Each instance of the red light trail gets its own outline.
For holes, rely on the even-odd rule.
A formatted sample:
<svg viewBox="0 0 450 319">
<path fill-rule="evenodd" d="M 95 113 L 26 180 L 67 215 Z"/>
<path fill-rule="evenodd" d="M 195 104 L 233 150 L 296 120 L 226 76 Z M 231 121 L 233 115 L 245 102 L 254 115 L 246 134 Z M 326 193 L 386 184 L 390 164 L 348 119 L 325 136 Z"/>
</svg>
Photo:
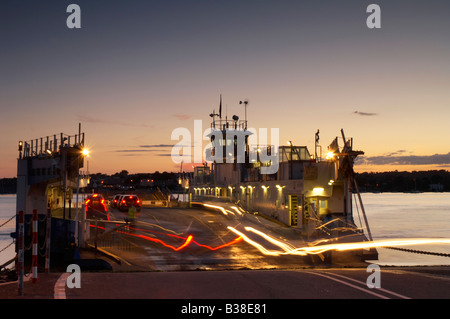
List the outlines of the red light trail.
<svg viewBox="0 0 450 319">
<path fill-rule="evenodd" d="M 243 239 L 242 235 L 235 238 L 235 239 L 229 242 L 222 245 L 216 247 L 212 247 L 207 245 L 201 244 L 194 240 L 193 234 L 186 237 L 179 236 L 177 235 L 159 232 L 140 228 L 128 227 L 130 230 L 137 231 L 151 232 L 153 233 L 160 234 L 184 240 L 183 244 L 177 247 L 168 244 L 160 239 L 140 234 L 136 234 L 129 232 L 124 231 L 116 230 L 116 232 L 132 236 L 154 242 L 158 243 L 175 251 L 179 251 L 187 247 L 193 243 L 200 247 L 203 247 L 213 251 L 224 248 L 231 245 L 241 242 Z M 100 229 L 105 229 L 104 227 L 96 226 Z M 95 227 L 95 225 L 90 225 L 91 227 Z"/>
</svg>

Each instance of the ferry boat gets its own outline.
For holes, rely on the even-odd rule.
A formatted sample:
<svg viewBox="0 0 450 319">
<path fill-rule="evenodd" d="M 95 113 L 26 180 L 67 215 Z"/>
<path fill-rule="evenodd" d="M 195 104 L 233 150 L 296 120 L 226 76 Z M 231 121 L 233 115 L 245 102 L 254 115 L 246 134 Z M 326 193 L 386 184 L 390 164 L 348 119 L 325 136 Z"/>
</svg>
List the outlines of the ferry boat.
<svg viewBox="0 0 450 319">
<path fill-rule="evenodd" d="M 24 247 L 30 246 L 32 239 L 32 213 L 37 212 L 37 219 L 39 251 L 39 260 L 46 256 L 47 262 L 51 254 L 52 261 L 72 260 L 75 250 L 80 216 L 84 216 L 80 209 L 81 199 L 78 204 L 78 196 L 73 196 L 82 188 L 87 186 L 89 182 L 89 176 L 87 172 L 82 171 L 87 154 L 84 148 L 84 136 L 79 125 L 79 134 L 69 135 L 61 133 L 28 141 L 20 141 L 18 145 L 19 156 L 17 165 L 17 188 L 16 211 L 24 213 Z M 25 262 L 31 258 L 31 250 L 25 249 Z M 17 214 L 15 237 L 19 232 L 19 214 Z M 19 251 L 18 242 L 16 240 L 16 251 Z"/>
<path fill-rule="evenodd" d="M 207 159 L 215 159 L 194 168 L 193 176 L 183 183 L 189 190 L 191 201 L 205 201 L 216 199 L 232 201 L 248 212 L 261 215 L 297 229 L 307 240 L 328 239 L 337 242 L 371 241 L 372 239 L 363 204 L 354 177 L 353 165 L 356 157 L 364 152 L 353 149 L 353 138 L 346 138 L 344 130 L 340 130 L 341 136 L 333 139 L 327 148 L 325 157 L 321 156 L 322 150 L 320 143 L 319 129 L 315 134 L 315 147 L 313 155 L 306 146 L 295 145 L 291 142 L 287 145 L 251 145 L 249 137 L 253 134 L 247 125 L 247 118 L 241 120 L 235 115 L 232 120 L 224 119 L 213 111 L 210 134 L 211 148 L 206 151 Z M 358 227 L 354 222 L 353 206 L 358 207 L 358 213 L 362 214 L 363 224 Z M 375 260 L 378 256 L 375 248 L 362 253 L 365 260 Z M 273 164 L 274 155 L 279 169 L 272 173 L 264 174 L 264 169 Z M 238 154 L 239 149 L 243 150 L 244 156 Z M 352 199 L 356 195 L 356 202 Z"/>
</svg>

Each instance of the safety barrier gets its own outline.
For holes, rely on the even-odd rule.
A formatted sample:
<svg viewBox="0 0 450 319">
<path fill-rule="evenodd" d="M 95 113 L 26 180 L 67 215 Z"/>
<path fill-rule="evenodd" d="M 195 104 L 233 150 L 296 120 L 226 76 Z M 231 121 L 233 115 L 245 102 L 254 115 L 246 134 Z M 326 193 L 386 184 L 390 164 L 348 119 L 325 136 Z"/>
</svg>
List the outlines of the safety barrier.
<svg viewBox="0 0 450 319">
<path fill-rule="evenodd" d="M 17 243 L 17 253 L 11 260 L 0 266 L 0 270 L 5 269 L 6 271 L 6 266 L 16 261 L 16 269 L 18 277 L 18 292 L 21 297 L 23 295 L 23 291 L 25 271 L 25 256 L 26 252 L 31 250 L 31 269 L 25 273 L 31 274 L 32 283 L 36 283 L 38 280 L 38 256 L 45 257 L 45 272 L 50 272 L 50 224 L 52 223 L 46 221 L 51 221 L 50 214 L 50 210 L 47 211 L 47 214 L 42 217 L 38 215 L 38 211 L 34 209 L 31 215 L 26 215 L 22 210 L 1 224 L 0 227 L 4 226 L 15 219 L 17 223 L 16 228 L 17 232 L 12 235 L 12 242 L 8 245 L 0 249 L 0 253 L 4 251 L 12 245 Z M 39 224 L 44 222 L 46 223 L 46 231 L 44 236 L 39 230 Z M 27 233 L 31 233 L 31 237 L 26 235 L 26 225 L 28 229 Z M 42 245 L 38 245 L 40 241 Z M 39 235 L 41 235 L 41 240 L 40 240 Z"/>
<path fill-rule="evenodd" d="M 93 220 L 92 220 L 86 220 L 84 223 L 86 231 L 84 236 L 83 243 L 79 243 L 84 247 L 90 247 L 97 251 L 106 248 L 112 248 L 122 250 L 130 250 L 132 246 L 130 242 L 123 237 L 121 230 L 129 225 L 129 223 L 122 221 Z"/>
</svg>

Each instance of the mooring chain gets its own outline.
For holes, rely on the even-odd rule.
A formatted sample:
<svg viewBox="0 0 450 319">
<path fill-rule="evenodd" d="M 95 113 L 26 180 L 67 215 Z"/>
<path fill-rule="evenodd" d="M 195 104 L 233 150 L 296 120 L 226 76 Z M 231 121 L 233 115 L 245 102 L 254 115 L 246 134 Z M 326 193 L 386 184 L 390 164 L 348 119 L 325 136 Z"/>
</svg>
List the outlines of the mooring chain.
<svg viewBox="0 0 450 319">
<path fill-rule="evenodd" d="M 413 253 L 422 254 L 434 255 L 439 256 L 446 257 L 450 257 L 450 254 L 446 253 L 441 253 L 425 251 L 418 250 L 408 249 L 403 248 L 386 246 L 385 248 L 396 250 Z"/>
<path fill-rule="evenodd" d="M 6 221 L 2 224 L 1 223 L 0 228 L 2 227 L 12 220 L 17 216 L 15 215 L 14 215 Z"/>
<path fill-rule="evenodd" d="M 15 243 L 14 239 L 12 242 L 0 250 L 0 254 L 1 253 Z"/>
</svg>

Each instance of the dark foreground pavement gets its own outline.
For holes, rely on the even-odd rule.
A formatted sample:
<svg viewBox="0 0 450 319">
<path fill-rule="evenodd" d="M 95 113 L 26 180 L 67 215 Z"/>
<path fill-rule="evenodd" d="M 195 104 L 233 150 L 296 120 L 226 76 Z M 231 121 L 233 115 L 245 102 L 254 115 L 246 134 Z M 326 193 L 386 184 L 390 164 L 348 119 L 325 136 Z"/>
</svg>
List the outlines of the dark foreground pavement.
<svg viewBox="0 0 450 319">
<path fill-rule="evenodd" d="M 81 272 L 81 288 L 68 288 L 66 284 L 67 273 L 40 274 L 38 282 L 34 284 L 30 281 L 25 281 L 24 296 L 18 296 L 17 282 L 0 285 L 0 299 L 7 299 L 153 299 L 210 300 L 258 300 L 281 299 L 441 299 L 450 299 L 450 267 L 382 267 L 379 275 L 381 288 L 367 288 L 367 279 L 371 274 L 365 268 L 345 269 L 335 269 L 256 270 L 210 271 L 162 272 Z"/>
</svg>

